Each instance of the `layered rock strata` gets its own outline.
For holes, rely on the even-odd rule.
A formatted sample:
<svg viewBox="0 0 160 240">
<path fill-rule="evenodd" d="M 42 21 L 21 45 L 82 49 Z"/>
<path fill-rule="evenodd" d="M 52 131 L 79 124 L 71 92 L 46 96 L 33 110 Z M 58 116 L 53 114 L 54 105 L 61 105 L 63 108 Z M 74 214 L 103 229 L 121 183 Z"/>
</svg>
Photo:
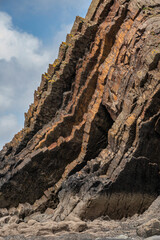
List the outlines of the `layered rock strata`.
<svg viewBox="0 0 160 240">
<path fill-rule="evenodd" d="M 48 72 L 43 75 L 41 83 L 34 95 L 34 102 L 25 115 L 25 128 L 16 135 L 10 143 L 6 144 L 0 154 L 0 208 L 6 208 L 17 207 L 19 203 L 29 203 L 31 209 L 28 214 L 38 211 L 44 212 L 49 207 L 55 209 L 53 220 L 58 221 L 65 220 L 74 216 L 83 220 L 87 219 L 92 220 L 98 217 L 107 215 L 112 219 L 119 219 L 144 212 L 158 196 L 160 191 L 160 156 L 159 152 L 160 146 L 160 5 L 159 0 L 93 0 L 91 4 L 85 19 L 77 17 L 70 34 L 67 35 L 66 41 L 61 44 L 58 57 L 53 64 L 49 65 Z"/>
</svg>

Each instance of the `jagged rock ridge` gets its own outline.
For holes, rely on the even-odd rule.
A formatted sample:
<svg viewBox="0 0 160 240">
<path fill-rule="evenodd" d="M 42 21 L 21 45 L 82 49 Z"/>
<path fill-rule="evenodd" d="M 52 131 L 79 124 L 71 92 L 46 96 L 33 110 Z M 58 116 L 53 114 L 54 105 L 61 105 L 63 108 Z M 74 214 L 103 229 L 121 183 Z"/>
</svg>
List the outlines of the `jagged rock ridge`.
<svg viewBox="0 0 160 240">
<path fill-rule="evenodd" d="M 107 215 L 113 219 L 120 219 L 144 212 L 159 195 L 160 187 L 160 72 L 160 5 L 159 0 L 93 0 L 85 19 L 77 17 L 70 33 L 60 47 L 58 58 L 54 63 L 49 65 L 48 72 L 43 75 L 41 83 L 34 95 L 34 102 L 25 115 L 25 128 L 16 135 L 10 143 L 6 144 L 0 154 L 0 208 L 6 208 L 17 207 L 19 203 L 30 203 L 33 211 L 44 211 L 49 207 L 55 209 L 54 220 L 59 221 L 75 216 L 81 219 L 94 219 L 98 217 Z"/>
</svg>

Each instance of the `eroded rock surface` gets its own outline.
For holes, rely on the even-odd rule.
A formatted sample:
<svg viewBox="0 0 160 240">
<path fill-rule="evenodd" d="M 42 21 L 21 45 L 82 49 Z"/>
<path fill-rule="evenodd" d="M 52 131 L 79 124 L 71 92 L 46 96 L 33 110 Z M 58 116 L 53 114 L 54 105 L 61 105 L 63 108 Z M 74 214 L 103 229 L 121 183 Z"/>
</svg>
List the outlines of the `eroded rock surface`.
<svg viewBox="0 0 160 240">
<path fill-rule="evenodd" d="M 14 212 L 1 210 L 0 212 L 1 216 L 0 221 L 0 240 L 14 239 L 17 240 L 25 239 L 29 240 L 33 239 L 44 240 L 87 240 L 98 240 L 121 239 L 136 240 L 141 239 L 160 240 L 160 197 L 158 197 L 144 214 L 138 216 L 137 214 L 130 218 L 124 218 L 119 221 L 115 221 L 106 216 L 101 217 L 96 219 L 92 221 L 83 221 L 76 217 L 72 217 L 67 219 L 63 221 L 57 222 L 54 219 L 54 213 L 52 209 L 47 209 L 43 214 L 39 212 L 33 213 L 29 215 L 25 216 L 24 211 L 23 210 L 23 215 L 18 209 Z M 23 205 L 23 209 L 27 210 L 28 209 L 26 205 Z M 22 210 L 22 204 L 21 207 Z"/>
<path fill-rule="evenodd" d="M 19 230 L 16 234 L 27 234 L 29 224 L 33 229 L 33 234 L 36 228 L 32 227 L 35 223 L 39 232 L 52 233 L 56 222 L 78 220 L 83 223 L 73 228 L 75 232 L 86 227 L 85 221 L 107 216 L 111 219 L 117 220 L 145 212 L 160 193 L 160 52 L 160 0 L 93 0 L 85 19 L 77 17 L 70 34 L 67 35 L 66 41 L 61 44 L 58 57 L 53 64 L 49 65 L 48 72 L 43 75 L 41 83 L 34 95 L 34 102 L 25 115 L 25 128 L 16 135 L 10 143 L 6 144 L 0 154 L 0 203 L 3 228 L 10 225 Z M 49 214 L 45 213 L 44 218 L 50 214 L 53 222 L 50 226 L 41 224 L 35 217 L 28 222 L 19 223 L 19 219 L 24 219 L 37 213 L 43 214 L 47 210 Z M 60 232 L 67 229 L 71 230 L 69 226 L 64 224 Z M 148 234 L 138 229 L 139 235 Z M 154 234 L 158 234 L 157 230 Z"/>
</svg>

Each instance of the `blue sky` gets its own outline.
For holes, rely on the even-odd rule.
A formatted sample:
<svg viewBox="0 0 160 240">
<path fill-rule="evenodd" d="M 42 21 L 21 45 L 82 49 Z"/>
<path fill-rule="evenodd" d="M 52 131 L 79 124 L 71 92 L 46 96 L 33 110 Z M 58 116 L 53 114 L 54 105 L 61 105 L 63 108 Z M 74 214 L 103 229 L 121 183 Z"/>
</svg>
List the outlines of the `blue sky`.
<svg viewBox="0 0 160 240">
<path fill-rule="evenodd" d="M 24 0 L 0 0 L 0 150 L 5 143 L 11 140 L 15 133 L 22 129 L 24 122 L 24 112 L 26 112 L 29 106 L 33 101 L 33 93 L 40 83 L 42 73 L 47 70 L 48 64 L 53 62 L 57 55 L 59 46 L 62 41 L 65 41 L 65 36 L 70 30 L 77 15 L 84 17 L 91 2 L 91 0 Z"/>
</svg>

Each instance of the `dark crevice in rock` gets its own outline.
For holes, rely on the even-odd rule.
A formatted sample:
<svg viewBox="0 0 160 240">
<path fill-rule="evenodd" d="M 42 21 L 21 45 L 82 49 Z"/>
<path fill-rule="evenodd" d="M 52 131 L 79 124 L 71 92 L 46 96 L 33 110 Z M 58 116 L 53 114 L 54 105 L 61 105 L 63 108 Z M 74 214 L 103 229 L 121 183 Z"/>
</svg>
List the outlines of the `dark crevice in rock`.
<svg viewBox="0 0 160 240">
<path fill-rule="evenodd" d="M 84 160 L 84 161 L 79 164 L 77 164 L 75 168 L 74 168 L 69 172 L 68 176 L 70 176 L 80 171 L 80 169 L 81 171 L 83 167 L 84 169 L 85 165 L 86 167 L 87 161 Z"/>
<path fill-rule="evenodd" d="M 81 78 L 81 83 L 80 81 L 81 86 L 83 86 L 88 76 L 92 71 L 97 63 L 97 59 L 99 55 L 100 50 L 102 45 L 102 40 L 101 40 L 97 50 L 95 54 L 90 60 L 87 65 L 85 71 L 82 73 Z"/>
<path fill-rule="evenodd" d="M 86 154 L 84 160 L 88 160 L 96 158 L 102 150 L 103 149 L 107 147 L 108 143 L 108 132 L 111 127 L 113 123 L 113 121 L 109 114 L 103 105 L 100 105 L 99 109 L 93 121 L 92 122 L 91 127 L 88 144 Z"/>
<path fill-rule="evenodd" d="M 160 60 L 160 53 L 157 53 L 154 58 L 152 63 L 149 65 L 149 69 L 150 71 L 156 69 Z"/>
<path fill-rule="evenodd" d="M 145 88 L 144 87 L 148 80 L 149 74 L 147 72 L 144 77 L 142 79 L 140 85 L 141 88 Z"/>
<path fill-rule="evenodd" d="M 6 156 L 10 155 L 10 153 L 11 153 L 13 149 L 12 146 L 10 146 L 7 151 L 6 154 Z"/>
<path fill-rule="evenodd" d="M 104 2 L 104 0 L 100 0 L 93 15 L 91 19 L 91 21 L 94 21 L 95 16 L 97 12 L 97 11 L 102 3 Z"/>
<path fill-rule="evenodd" d="M 105 41 L 103 49 L 103 57 L 101 58 L 100 65 L 103 63 L 109 54 L 115 42 L 117 34 L 120 29 L 120 28 L 126 17 L 127 11 L 127 7 L 126 7 L 122 9 L 122 12 L 117 18 L 107 34 L 105 38 Z"/>
<path fill-rule="evenodd" d="M 128 150 L 132 145 L 135 139 L 136 135 L 136 128 L 137 124 L 135 120 L 131 126 L 130 125 L 129 133 L 129 137 L 126 143 L 126 147 L 124 151 L 124 153 L 128 151 Z"/>
<path fill-rule="evenodd" d="M 108 3 L 107 3 L 105 7 L 101 13 L 101 14 L 98 19 L 98 24 L 101 24 L 106 17 L 107 17 L 110 11 L 110 10 L 114 3 L 114 0 L 112 0 Z"/>
</svg>

